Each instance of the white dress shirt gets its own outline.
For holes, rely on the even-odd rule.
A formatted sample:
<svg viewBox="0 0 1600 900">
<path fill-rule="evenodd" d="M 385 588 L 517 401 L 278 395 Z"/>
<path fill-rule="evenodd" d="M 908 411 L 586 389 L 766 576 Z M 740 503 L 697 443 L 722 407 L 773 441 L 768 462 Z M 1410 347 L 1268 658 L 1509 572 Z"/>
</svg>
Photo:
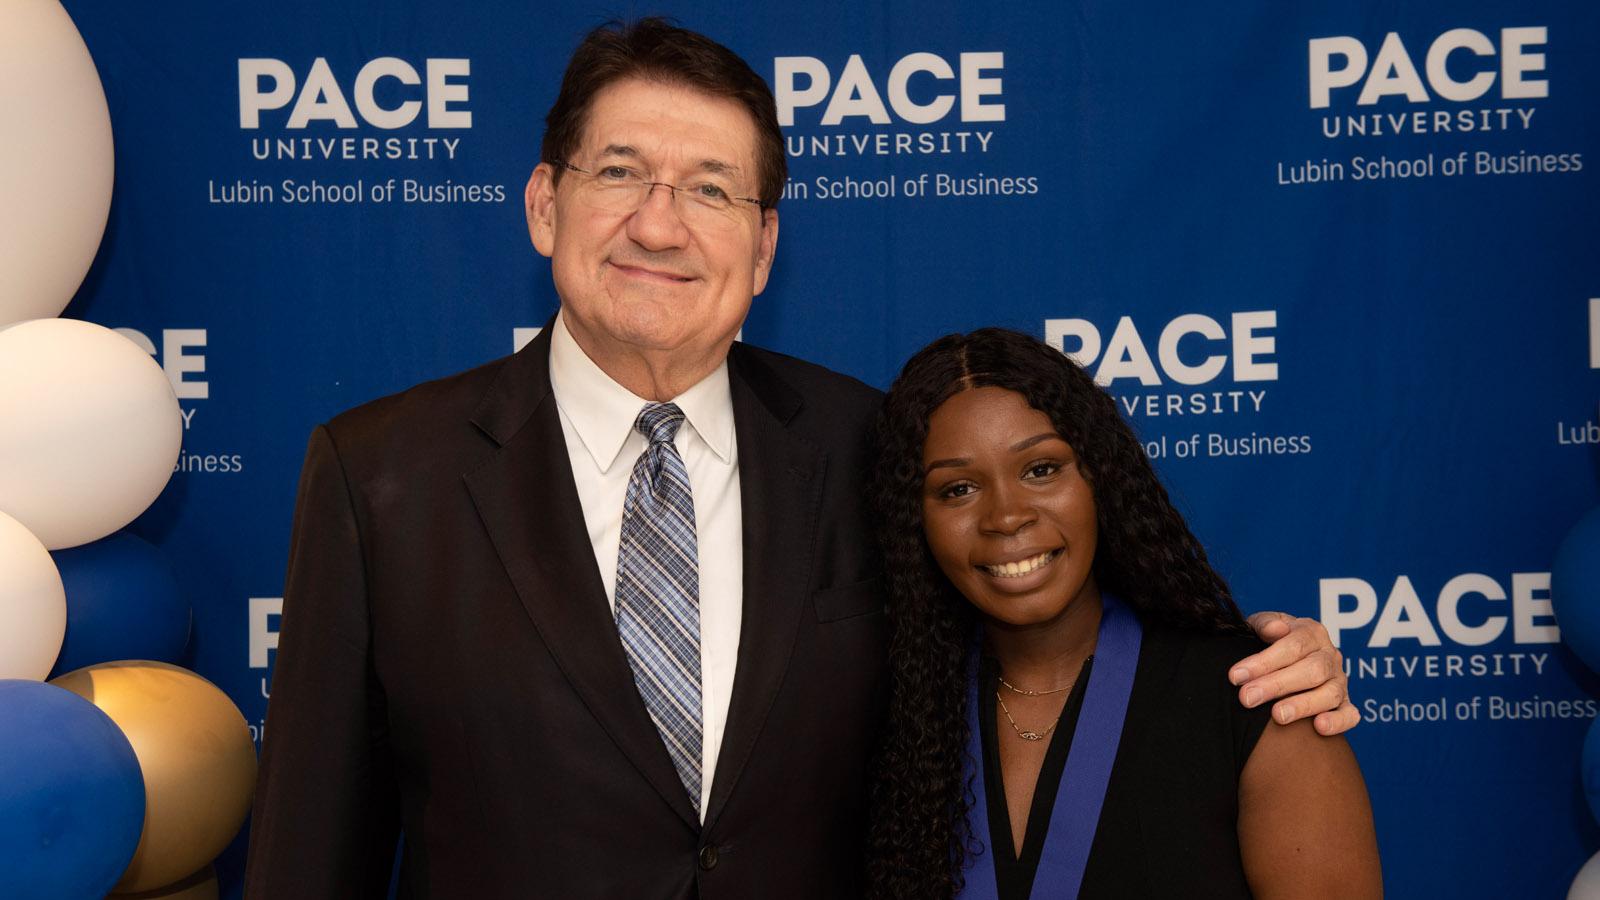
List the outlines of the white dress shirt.
<svg viewBox="0 0 1600 900">
<path fill-rule="evenodd" d="M 704 819 L 726 722 L 736 665 L 742 615 L 742 517 L 736 441 L 726 360 L 716 370 L 673 400 L 687 417 L 673 441 L 687 469 L 694 505 L 698 549 L 702 698 L 702 772 L 699 808 Z M 636 459 L 647 449 L 648 443 L 632 426 L 646 402 L 614 381 L 586 355 L 558 315 L 551 334 L 549 374 L 583 515 L 609 603 L 614 614 L 621 522 L 626 491 Z"/>
</svg>

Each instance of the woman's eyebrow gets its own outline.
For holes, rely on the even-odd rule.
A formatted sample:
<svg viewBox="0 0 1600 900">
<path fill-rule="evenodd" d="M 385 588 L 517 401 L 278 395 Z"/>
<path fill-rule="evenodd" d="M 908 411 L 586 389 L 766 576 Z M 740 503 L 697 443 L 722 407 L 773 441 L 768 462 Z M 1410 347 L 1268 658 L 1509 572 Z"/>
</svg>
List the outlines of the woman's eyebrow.
<svg viewBox="0 0 1600 900">
<path fill-rule="evenodd" d="M 1051 432 L 1045 432 L 1025 439 L 1009 447 L 1010 452 L 1020 452 L 1048 440 L 1055 439 L 1061 439 L 1058 434 Z M 948 458 L 931 461 L 925 465 L 924 469 L 926 473 L 938 468 L 951 468 L 971 465 L 972 459 L 964 457 Z"/>
<path fill-rule="evenodd" d="M 1010 449 L 1011 452 L 1019 452 L 1029 448 L 1047 440 L 1054 439 L 1059 439 L 1059 435 L 1052 432 L 1038 434 L 1023 440 L 1013 445 Z"/>
<path fill-rule="evenodd" d="M 938 468 L 957 468 L 971 464 L 971 458 L 949 458 L 945 459 L 935 460 L 925 465 L 925 473 Z"/>
</svg>

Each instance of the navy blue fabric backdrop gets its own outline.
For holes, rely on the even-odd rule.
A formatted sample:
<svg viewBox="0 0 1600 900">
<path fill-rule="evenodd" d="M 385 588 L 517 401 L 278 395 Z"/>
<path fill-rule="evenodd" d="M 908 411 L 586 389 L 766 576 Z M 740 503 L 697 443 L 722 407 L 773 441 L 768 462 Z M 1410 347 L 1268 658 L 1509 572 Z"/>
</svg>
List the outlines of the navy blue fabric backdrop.
<svg viewBox="0 0 1600 900">
<path fill-rule="evenodd" d="M 1321 617 L 1346 653 L 1364 723 L 1350 737 L 1368 777 L 1391 896 L 1559 897 L 1600 839 L 1582 799 L 1577 758 L 1600 685 L 1560 643 L 1548 601 L 1551 558 L 1561 533 L 1599 501 L 1600 191 L 1600 6 L 1566 3 L 1146 4 L 827 3 L 762 7 L 720 0 L 641 7 L 415 2 L 140 5 L 67 1 L 106 84 L 116 138 L 116 192 L 102 253 L 67 315 L 133 331 L 171 375 L 186 416 L 185 449 L 169 489 L 132 528 L 171 554 L 196 617 L 189 666 L 227 690 L 259 732 L 268 700 L 294 486 L 309 429 L 341 408 L 507 354 L 555 309 L 548 265 L 529 245 L 520 200 L 564 63 L 582 32 L 612 14 L 666 13 L 729 44 L 775 83 L 792 166 L 774 279 L 752 309 L 743 337 L 885 386 L 909 353 L 940 334 L 996 323 L 1032 332 L 1079 356 L 1119 398 L 1185 513 L 1246 606 Z M 239 842 L 220 864 L 225 893 L 238 892 Z"/>
</svg>

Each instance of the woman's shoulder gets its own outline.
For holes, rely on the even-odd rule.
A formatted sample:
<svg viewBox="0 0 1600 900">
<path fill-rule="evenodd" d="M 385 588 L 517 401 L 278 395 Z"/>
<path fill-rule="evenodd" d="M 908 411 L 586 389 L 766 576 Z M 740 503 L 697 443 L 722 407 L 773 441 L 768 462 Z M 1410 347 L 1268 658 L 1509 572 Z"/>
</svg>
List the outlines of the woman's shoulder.
<svg viewBox="0 0 1600 900">
<path fill-rule="evenodd" d="M 1252 634 L 1225 634 L 1181 629 L 1163 625 L 1145 625 L 1134 704 L 1142 710 L 1141 718 L 1160 720 L 1152 727 L 1194 737 L 1209 734 L 1224 766 L 1236 774 L 1243 766 L 1270 720 L 1270 704 L 1247 709 L 1239 700 L 1238 688 L 1228 680 L 1228 672 L 1237 662 L 1267 646 Z"/>
<path fill-rule="evenodd" d="M 1166 660 L 1187 674 L 1204 675 L 1221 674 L 1223 683 L 1227 685 L 1226 674 L 1236 662 L 1265 648 L 1267 644 L 1252 633 L 1236 634 L 1183 629 L 1163 624 L 1144 623 L 1144 651 L 1158 660 Z"/>
</svg>

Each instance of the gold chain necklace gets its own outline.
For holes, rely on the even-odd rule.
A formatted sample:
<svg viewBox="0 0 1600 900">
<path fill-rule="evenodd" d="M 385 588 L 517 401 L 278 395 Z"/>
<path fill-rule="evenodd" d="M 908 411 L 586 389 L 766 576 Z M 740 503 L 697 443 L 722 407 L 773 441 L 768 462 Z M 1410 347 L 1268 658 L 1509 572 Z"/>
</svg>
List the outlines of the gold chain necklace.
<svg viewBox="0 0 1600 900">
<path fill-rule="evenodd" d="M 1050 725 L 1041 732 L 1020 729 L 1005 703 L 1001 693 L 997 690 L 995 695 L 1001 709 L 1012 729 L 1020 739 L 1034 742 L 1043 741 L 1058 726 L 1062 712 L 1059 712 Z M 1024 696 L 1040 696 L 1059 693 L 1069 690 L 1076 685 L 1077 675 L 1063 687 L 1041 691 L 1030 691 L 1017 688 L 996 673 L 999 683 L 1008 689 Z M 1092 653 L 1088 659 L 1093 659 Z"/>
<path fill-rule="evenodd" d="M 1002 677 L 997 676 L 1000 685 L 1018 694 L 1025 696 L 1034 697 L 1048 695 L 1070 690 L 1075 683 L 1075 679 L 1064 686 L 1059 688 L 1039 691 L 1020 689 L 1011 684 Z"/>
<path fill-rule="evenodd" d="M 1019 738 L 1029 741 L 1042 741 L 1054 730 L 1059 723 L 1060 717 L 1060 712 L 1055 719 L 1042 733 L 1029 730 L 1022 730 L 1016 723 L 1005 703 L 999 691 L 996 691 L 996 698 L 1008 722 Z"/>
</svg>

